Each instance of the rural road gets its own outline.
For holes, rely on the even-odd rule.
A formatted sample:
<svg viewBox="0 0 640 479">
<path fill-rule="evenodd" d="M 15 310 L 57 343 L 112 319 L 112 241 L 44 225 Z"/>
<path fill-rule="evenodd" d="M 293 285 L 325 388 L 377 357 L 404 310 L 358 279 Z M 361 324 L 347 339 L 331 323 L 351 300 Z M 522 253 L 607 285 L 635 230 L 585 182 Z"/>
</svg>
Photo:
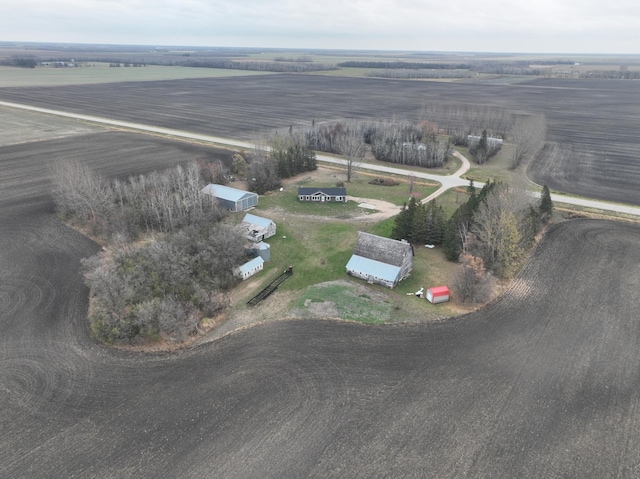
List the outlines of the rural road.
<svg viewBox="0 0 640 479">
<path fill-rule="evenodd" d="M 2 101 L 0 101 L 0 106 L 14 108 L 48 114 L 122 128 L 174 137 L 248 149 L 253 149 L 255 145 L 248 142 L 225 138 L 154 126 L 87 115 L 73 113 Z M 441 175 L 431 174 L 420 171 L 412 171 L 391 167 L 363 163 L 358 166 L 359 168 L 405 176 L 412 175 L 418 178 L 439 182 L 442 186 L 422 202 L 430 201 L 451 188 L 468 185 L 469 181 L 461 178 L 470 167 L 469 161 L 457 151 L 453 154 L 464 162 L 460 169 L 451 175 Z M 617 212 L 636 216 L 640 216 L 640 207 L 619 204 L 559 194 L 552 194 L 551 198 L 555 202 Z M 318 161 L 334 164 L 345 164 L 344 160 L 319 153 L 316 157 Z M 475 184 L 481 187 L 482 183 Z"/>
<path fill-rule="evenodd" d="M 87 322 L 88 292 L 80 277 L 81 259 L 96 253 L 100 247 L 55 219 L 43 156 L 4 154 L 0 163 L 0 418 L 0 477 L 13 479 L 78 478 L 241 478 L 491 478 L 640 478 L 640 294 L 640 225 L 596 220 L 567 221 L 551 227 L 509 289 L 498 300 L 478 312 L 436 323 L 384 326 L 317 320 L 282 321 L 256 326 L 179 353 L 137 354 L 110 349 L 90 341 Z M 127 174 L 134 159 L 100 165 L 105 176 Z M 89 140 L 103 133 L 85 134 Z"/>
</svg>

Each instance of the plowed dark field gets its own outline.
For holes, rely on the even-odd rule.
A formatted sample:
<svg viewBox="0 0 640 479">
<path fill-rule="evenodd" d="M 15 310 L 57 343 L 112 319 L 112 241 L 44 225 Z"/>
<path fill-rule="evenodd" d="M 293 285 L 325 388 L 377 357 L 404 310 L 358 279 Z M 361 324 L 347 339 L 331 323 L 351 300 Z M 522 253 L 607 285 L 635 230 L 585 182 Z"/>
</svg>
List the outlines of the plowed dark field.
<svg viewBox="0 0 640 479">
<path fill-rule="evenodd" d="M 430 103 L 465 104 L 502 107 L 512 111 L 545 114 L 548 124 L 548 136 L 551 146 L 546 155 L 532 165 L 529 173 L 532 179 L 553 189 L 595 198 L 640 205 L 640 156 L 638 152 L 638 132 L 640 128 L 640 82 L 626 81 L 540 79 L 516 85 L 417 82 L 313 76 L 271 75 L 267 76 L 90 85 L 48 88 L 0 88 L 0 99 L 66 111 L 88 114 L 240 139 L 252 139 L 260 132 L 318 121 L 349 118 L 420 120 L 425 105 Z"/>
<path fill-rule="evenodd" d="M 129 354 L 101 347 L 88 340 L 86 322 L 87 292 L 79 277 L 79 260 L 97 251 L 97 246 L 57 221 L 52 214 L 43 156 L 74 155 L 71 139 L 85 150 L 94 144 L 92 161 L 107 175 L 124 175 L 170 161 L 166 156 L 120 154 L 116 144 L 133 146 L 130 135 L 100 133 L 21 146 L 27 150 L 0 149 L 0 477 L 29 479 L 58 477 L 219 478 L 519 477 L 639 478 L 640 474 L 640 294 L 640 226 L 590 220 L 562 223 L 550 231 L 509 291 L 494 304 L 475 314 L 437 324 L 384 327 L 317 321 L 275 322 L 233 334 L 210 344 L 176 354 Z"/>
</svg>

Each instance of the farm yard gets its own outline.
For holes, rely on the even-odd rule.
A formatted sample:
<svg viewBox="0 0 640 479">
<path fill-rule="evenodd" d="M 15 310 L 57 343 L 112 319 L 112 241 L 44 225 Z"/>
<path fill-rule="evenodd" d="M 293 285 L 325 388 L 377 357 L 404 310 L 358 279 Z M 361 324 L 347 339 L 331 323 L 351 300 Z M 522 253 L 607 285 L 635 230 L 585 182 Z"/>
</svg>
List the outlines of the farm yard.
<svg viewBox="0 0 640 479">
<path fill-rule="evenodd" d="M 404 118 L 413 121 L 421 121 L 427 104 L 468 104 L 501 108 L 511 111 L 544 114 L 547 118 L 549 149 L 546 155 L 529 164 L 529 176 L 534 182 L 547 184 L 552 190 L 605 200 L 640 205 L 640 163 L 638 159 L 636 133 L 640 128 L 640 118 L 637 114 L 640 83 L 603 80 L 582 81 L 554 79 L 536 79 L 516 84 L 434 83 L 285 74 L 277 75 L 194 79 L 50 87 L 0 88 L 0 100 L 26 104 L 232 138 L 251 140 L 264 133 L 293 126 L 309 126 L 313 120 L 317 122 L 347 118 L 376 119 Z"/>
<path fill-rule="evenodd" d="M 223 327 L 205 343 L 174 353 L 143 354 L 106 348 L 90 340 L 87 322 L 88 292 L 81 278 L 80 260 L 97 252 L 100 247 L 54 218 L 47 164 L 58 159 L 79 159 L 108 177 L 123 178 L 198 158 L 227 160 L 233 151 L 94 126 L 87 123 L 0 107 L 0 326 L 0 476 L 13 478 L 68 477 L 319 477 L 613 477 L 640 477 L 640 391 L 639 387 L 640 226 L 630 223 L 583 219 L 553 225 L 507 290 L 487 307 L 456 318 L 435 317 L 427 323 L 417 309 L 397 310 L 384 289 L 367 289 L 364 283 L 334 278 L 338 270 L 294 275 L 278 295 L 264 301 L 272 316 L 259 308 L 241 310 L 233 329 Z M 639 167 L 629 128 L 638 122 L 635 83 L 561 83 L 533 81 L 528 85 L 478 87 L 280 75 L 263 77 L 39 89 L 0 89 L 0 99 L 181 129 L 249 139 L 256 133 L 319 120 L 406 112 L 418 120 L 424 99 L 494 102 L 548 114 L 550 140 L 560 145 L 555 166 L 538 161 L 529 170 L 564 191 L 638 204 Z M 310 254 L 327 242 L 346 261 L 351 253 L 341 219 L 325 223 L 313 233 L 310 228 L 319 209 L 299 209 L 273 238 L 273 262 L 288 262 L 286 241 L 308 242 L 306 260 L 323 265 Z M 608 164 L 619 164 L 623 171 L 601 174 L 596 154 L 609 137 L 618 139 Z M 267 196 L 256 212 L 277 215 L 294 206 L 278 193 Z M 434 250 L 420 249 L 415 273 L 399 293 L 419 289 L 416 278 Z M 363 221 L 357 228 L 385 229 L 390 225 Z M 321 320 L 334 314 L 369 323 Z M 402 194 L 387 191 L 385 200 L 398 206 Z M 298 293 L 295 282 L 323 282 Z M 284 320 L 280 313 L 293 304 L 296 318 Z M 362 213 L 348 203 L 345 217 Z M 281 192 L 295 194 L 296 179 Z M 351 192 L 364 197 L 359 182 Z M 420 194 L 427 195 L 434 187 L 423 185 Z M 414 316 L 394 324 L 394 317 Z M 331 171 L 322 181 L 334 183 Z M 581 147 L 594 153 L 583 157 Z"/>
</svg>

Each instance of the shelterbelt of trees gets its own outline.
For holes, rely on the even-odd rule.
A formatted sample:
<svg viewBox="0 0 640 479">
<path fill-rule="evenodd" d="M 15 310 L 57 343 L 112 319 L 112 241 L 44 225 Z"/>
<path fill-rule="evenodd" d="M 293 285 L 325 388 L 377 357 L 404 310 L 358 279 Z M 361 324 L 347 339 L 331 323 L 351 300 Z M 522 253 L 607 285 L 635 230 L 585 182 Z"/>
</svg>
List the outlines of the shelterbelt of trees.
<svg viewBox="0 0 640 479">
<path fill-rule="evenodd" d="M 213 197 L 199 193 L 207 178 L 222 174 L 221 165 L 194 162 L 165 171 L 130 177 L 127 181 L 116 180 L 108 181 L 78 162 L 62 161 L 52 165 L 53 195 L 59 214 L 66 220 L 83 228 L 105 245 L 100 253 L 83 261 L 85 281 L 91 292 L 90 322 L 92 334 L 96 339 L 108 342 L 126 342 L 163 337 L 180 341 L 197 332 L 199 323 L 204 317 L 213 317 L 229 305 L 225 292 L 236 282 L 231 271 L 245 260 L 242 237 L 235 229 L 221 222 L 225 214 Z"/>
<path fill-rule="evenodd" d="M 413 197 L 396 218 L 392 232 L 393 239 L 406 239 L 412 243 L 442 245 L 448 260 L 460 262 L 453 284 L 458 299 L 464 303 L 474 304 L 486 301 L 491 295 L 494 278 L 507 277 L 513 272 L 526 252 L 532 247 L 535 236 L 551 216 L 553 207 L 549 190 L 545 185 L 540 199 L 533 200 L 528 191 L 500 182 L 487 182 L 479 192 L 470 184 L 468 201 L 461 205 L 450 218 L 446 218 L 441 207 L 433 200 L 426 204 L 417 203 Z"/>
</svg>

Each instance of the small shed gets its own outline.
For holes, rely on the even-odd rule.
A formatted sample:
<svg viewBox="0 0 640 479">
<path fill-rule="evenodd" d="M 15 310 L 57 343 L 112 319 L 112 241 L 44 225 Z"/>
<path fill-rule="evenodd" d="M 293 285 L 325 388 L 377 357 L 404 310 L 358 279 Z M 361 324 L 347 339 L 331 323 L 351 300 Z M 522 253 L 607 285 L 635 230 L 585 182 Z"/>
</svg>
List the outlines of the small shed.
<svg viewBox="0 0 640 479">
<path fill-rule="evenodd" d="M 298 190 L 298 197 L 299 201 L 328 202 L 346 202 L 346 188 L 340 188 L 336 187 L 334 188 L 312 187 L 300 187 Z"/>
<path fill-rule="evenodd" d="M 218 184 L 209 184 L 201 190 L 201 193 L 216 197 L 224 207 L 230 211 L 235 212 L 246 210 L 257 205 L 258 203 L 258 195 L 255 193 Z"/>
<path fill-rule="evenodd" d="M 276 234 L 276 223 L 269 219 L 247 213 L 240 224 L 240 227 L 242 232 L 249 241 L 257 243 Z"/>
<path fill-rule="evenodd" d="M 259 257 L 254 258 L 249 261 L 238 267 L 234 270 L 234 274 L 244 280 L 252 276 L 263 269 L 264 265 L 264 261 L 262 257 L 258 256 Z"/>
<path fill-rule="evenodd" d="M 436 287 L 432 287 L 427 290 L 426 299 L 432 303 L 435 304 L 449 301 L 450 297 L 450 289 L 446 286 L 440 286 Z"/>
</svg>

